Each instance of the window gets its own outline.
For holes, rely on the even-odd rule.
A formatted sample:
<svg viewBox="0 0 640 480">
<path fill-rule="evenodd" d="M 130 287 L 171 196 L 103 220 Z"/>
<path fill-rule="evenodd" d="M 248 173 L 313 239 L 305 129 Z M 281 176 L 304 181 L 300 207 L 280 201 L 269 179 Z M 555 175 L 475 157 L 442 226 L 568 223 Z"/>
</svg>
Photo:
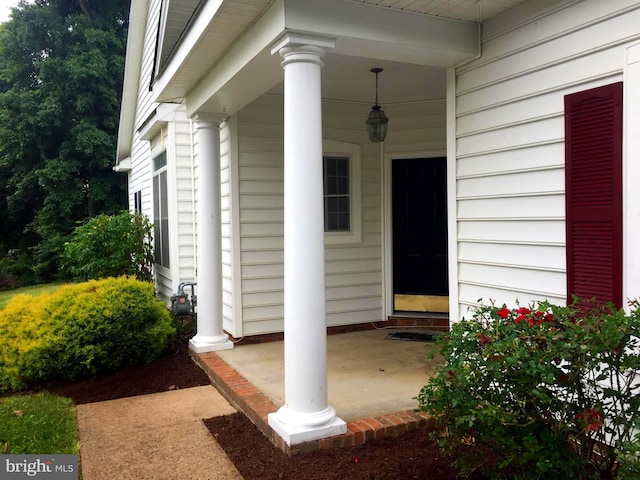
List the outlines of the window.
<svg viewBox="0 0 640 480">
<path fill-rule="evenodd" d="M 360 145 L 351 144 L 328 140 L 324 140 L 323 145 L 324 154 L 323 159 L 324 227 L 326 244 L 340 244 L 361 242 L 361 199 L 360 176 Z"/>
<path fill-rule="evenodd" d="M 600 302 L 613 302 L 619 309 L 622 305 L 622 83 L 617 83 L 565 96 L 566 213 L 567 245 L 567 287 L 568 301 L 572 302 L 572 294 L 584 299 L 596 298 Z"/>
<path fill-rule="evenodd" d="M 350 232 L 350 227 L 351 211 L 350 190 L 349 157 L 324 156 L 323 161 L 324 189 L 324 228 L 325 232 Z"/>
<path fill-rule="evenodd" d="M 142 213 L 142 191 L 138 191 L 134 192 L 134 212 L 137 213 Z"/>
<path fill-rule="evenodd" d="M 167 182 L 167 163 L 166 150 L 153 159 L 154 172 L 153 181 L 154 222 L 154 242 L 155 262 L 159 265 L 168 268 L 170 267 L 169 254 L 169 230 Z"/>
</svg>

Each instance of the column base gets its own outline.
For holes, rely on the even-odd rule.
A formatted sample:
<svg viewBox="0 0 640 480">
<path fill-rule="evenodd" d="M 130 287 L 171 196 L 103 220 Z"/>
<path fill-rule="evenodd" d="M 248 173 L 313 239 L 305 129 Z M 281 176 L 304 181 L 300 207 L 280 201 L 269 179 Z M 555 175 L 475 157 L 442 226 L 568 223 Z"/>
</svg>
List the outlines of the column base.
<svg viewBox="0 0 640 480">
<path fill-rule="evenodd" d="M 326 423 L 317 424 L 318 418 L 313 414 L 309 415 L 310 419 L 307 423 L 304 420 L 305 416 L 301 414 L 297 414 L 293 415 L 299 422 L 293 423 L 283 421 L 281 417 L 285 417 L 289 414 L 286 407 L 281 407 L 278 412 L 272 413 L 268 415 L 268 421 L 269 425 L 289 446 L 320 439 L 342 434 L 347 433 L 347 426 L 346 422 L 336 416 L 332 407 L 328 407 L 333 414 Z"/>
<path fill-rule="evenodd" d="M 196 353 L 204 353 L 208 352 L 233 349 L 234 344 L 233 343 L 226 334 L 215 336 L 207 336 L 196 334 L 189 342 L 189 348 Z"/>
</svg>

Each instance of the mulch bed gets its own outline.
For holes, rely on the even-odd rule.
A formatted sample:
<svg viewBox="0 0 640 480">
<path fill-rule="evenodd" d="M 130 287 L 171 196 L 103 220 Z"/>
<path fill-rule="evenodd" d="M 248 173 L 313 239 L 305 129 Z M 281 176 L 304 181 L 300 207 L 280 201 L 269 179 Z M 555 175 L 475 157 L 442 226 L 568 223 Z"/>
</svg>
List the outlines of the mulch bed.
<svg viewBox="0 0 640 480">
<path fill-rule="evenodd" d="M 397 438 L 381 440 L 354 447 L 318 451 L 289 457 L 272 445 L 242 413 L 205 420 L 206 425 L 246 480 L 323 480 L 327 479 L 372 480 L 427 479 L 448 480 L 459 479 L 459 472 L 453 465 L 453 459 L 441 451 L 429 438 L 428 433 L 423 430 L 416 430 Z M 470 480 L 477 480 L 485 478 L 477 475 L 465 477 Z"/>
<path fill-rule="evenodd" d="M 246 480 L 282 480 L 286 479 L 305 480 L 345 479 L 354 480 L 360 479 L 371 480 L 425 479 L 452 480 L 458 478 L 459 471 L 452 466 L 454 459 L 446 455 L 430 440 L 426 432 L 418 430 L 394 439 L 386 439 L 355 447 L 315 452 L 289 457 L 272 445 L 242 413 L 203 420 L 205 424 Z M 50 392 L 73 399 L 76 404 L 81 404 L 210 384 L 205 373 L 189 359 L 187 342 L 182 342 L 167 351 L 162 357 L 150 364 L 126 368 L 119 371 L 86 381 L 73 383 L 58 383 L 45 386 Z M 473 475 L 466 477 L 470 480 L 481 480 L 483 476 Z"/>
</svg>

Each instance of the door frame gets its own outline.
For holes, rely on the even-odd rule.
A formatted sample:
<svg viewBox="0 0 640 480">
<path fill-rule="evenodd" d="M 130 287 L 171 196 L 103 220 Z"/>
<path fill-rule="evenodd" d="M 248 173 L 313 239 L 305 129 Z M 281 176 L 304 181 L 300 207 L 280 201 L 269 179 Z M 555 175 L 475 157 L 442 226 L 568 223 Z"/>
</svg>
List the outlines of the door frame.
<svg viewBox="0 0 640 480">
<path fill-rule="evenodd" d="M 447 150 L 427 150 L 425 151 L 417 151 L 401 152 L 385 151 L 383 156 L 382 177 L 383 214 L 382 218 L 383 264 L 383 306 L 385 319 L 394 314 L 393 273 L 393 263 L 392 198 L 392 164 L 393 160 L 447 157 Z M 449 173 L 449 163 L 447 160 L 447 191 L 448 229 L 449 241 L 452 235 L 450 218 L 451 204 Z M 449 298 L 450 305 L 449 309 L 451 313 L 451 291 Z M 451 277 L 449 281 L 451 287 Z"/>
</svg>

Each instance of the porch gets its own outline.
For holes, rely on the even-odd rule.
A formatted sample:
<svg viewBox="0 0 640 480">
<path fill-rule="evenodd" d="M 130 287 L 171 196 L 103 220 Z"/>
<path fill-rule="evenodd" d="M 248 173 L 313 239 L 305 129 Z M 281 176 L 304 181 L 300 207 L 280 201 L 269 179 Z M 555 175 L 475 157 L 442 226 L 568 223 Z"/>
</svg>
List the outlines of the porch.
<svg viewBox="0 0 640 480">
<path fill-rule="evenodd" d="M 320 449 L 355 445 L 385 437 L 395 437 L 414 429 L 429 426 L 428 416 L 415 412 L 418 403 L 414 399 L 442 359 L 439 355 L 430 361 L 427 354 L 438 347 L 433 343 L 384 339 L 389 333 L 403 331 L 424 332 L 424 329 L 377 328 L 372 330 L 336 334 L 327 336 L 328 399 L 340 418 L 347 422 L 347 433 L 306 443 L 289 446 L 275 434 L 269 425 L 267 415 L 274 412 L 284 404 L 284 346 L 282 341 L 247 344 L 238 343 L 232 350 L 192 354 L 193 360 L 206 371 L 215 387 L 237 408 L 250 418 L 262 432 L 286 453 L 292 454 Z"/>
</svg>

